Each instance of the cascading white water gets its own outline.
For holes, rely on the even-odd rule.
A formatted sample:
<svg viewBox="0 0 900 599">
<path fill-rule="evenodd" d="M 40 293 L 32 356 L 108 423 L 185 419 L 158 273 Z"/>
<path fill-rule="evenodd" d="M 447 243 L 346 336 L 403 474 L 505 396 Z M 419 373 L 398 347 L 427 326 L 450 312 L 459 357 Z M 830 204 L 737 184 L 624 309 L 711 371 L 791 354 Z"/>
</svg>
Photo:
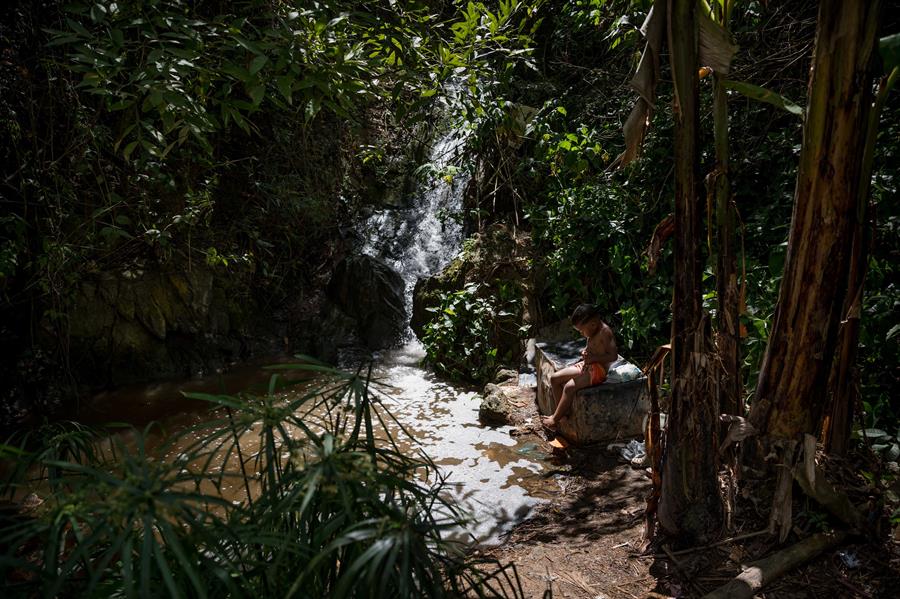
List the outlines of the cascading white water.
<svg viewBox="0 0 900 599">
<path fill-rule="evenodd" d="M 447 474 L 447 494 L 474 517 L 465 531 L 480 542 L 495 542 L 503 531 L 525 516 L 533 505 L 556 490 L 556 482 L 543 476 L 543 455 L 524 437 L 511 437 L 506 429 L 483 428 L 478 421 L 479 396 L 471 391 L 441 380 L 421 365 L 425 350 L 411 332 L 403 346 L 378 354 L 373 374 L 383 384 L 376 387 L 384 392 L 383 402 L 413 438 L 412 442 L 400 441 L 413 452 L 420 448 Z M 457 176 L 451 183 L 441 178 L 410 199 L 410 207 L 402 210 L 384 210 L 373 215 L 367 224 L 371 235 L 364 251 L 380 258 L 401 273 L 406 283 L 408 313 L 416 279 L 437 272 L 451 261 L 462 243 L 461 225 L 441 216 L 459 211 L 465 179 Z M 111 419 L 144 424 L 165 414 L 170 430 L 198 425 L 209 415 L 204 411 L 185 410 L 181 389 L 190 389 L 214 392 L 222 383 L 218 376 L 198 381 L 163 382 L 138 389 L 126 388 L 94 397 L 84 413 L 102 414 L 104 423 Z M 231 372 L 232 387 L 239 390 L 268 379 L 271 372 L 256 365 Z M 434 147 L 431 158 L 439 173 L 448 164 L 458 144 L 454 135 L 446 135 Z M 236 483 L 222 488 L 228 498 L 239 502 L 244 488 Z M 247 433 L 241 444 L 247 443 L 248 456 L 259 449 L 256 435 Z M 188 446 L 172 445 L 170 457 L 177 455 Z M 197 438 L 186 434 L 182 439 L 192 447 Z M 401 439 L 402 431 L 394 430 L 395 437 Z"/>
<path fill-rule="evenodd" d="M 506 430 L 483 427 L 478 421 L 479 398 L 477 394 L 441 380 L 421 365 L 426 350 L 408 328 L 403 346 L 378 353 L 375 377 L 388 385 L 386 401 L 391 412 L 416 438 L 422 448 L 447 474 L 451 496 L 472 515 L 472 521 L 465 531 L 480 542 L 496 542 L 503 531 L 525 516 L 545 492 L 547 484 L 540 475 L 544 469 L 533 444 L 510 436 Z M 370 216 L 364 228 L 369 236 L 363 252 L 381 259 L 401 274 L 406 284 L 406 311 L 411 314 L 413 288 L 419 278 L 437 273 L 453 259 L 462 245 L 462 225 L 451 216 L 461 211 L 463 190 L 468 180 L 466 176 L 442 177 L 461 144 L 453 131 L 439 138 L 432 150 L 430 160 L 438 176 L 411 200 L 409 209 L 383 209 Z"/>
<path fill-rule="evenodd" d="M 418 279 L 437 273 L 448 264 L 459 250 L 462 240 L 462 226 L 457 217 L 462 207 L 462 195 L 469 177 L 462 173 L 454 177 L 452 164 L 461 145 L 461 141 L 456 132 L 452 130 L 439 138 L 430 151 L 430 170 L 433 180 L 425 183 L 406 208 L 385 208 L 378 210 L 368 218 L 363 228 L 367 237 L 362 253 L 381 259 L 401 275 L 406 285 L 406 312 L 411 314 L 413 289 Z M 407 339 L 411 332 L 407 331 Z"/>
</svg>

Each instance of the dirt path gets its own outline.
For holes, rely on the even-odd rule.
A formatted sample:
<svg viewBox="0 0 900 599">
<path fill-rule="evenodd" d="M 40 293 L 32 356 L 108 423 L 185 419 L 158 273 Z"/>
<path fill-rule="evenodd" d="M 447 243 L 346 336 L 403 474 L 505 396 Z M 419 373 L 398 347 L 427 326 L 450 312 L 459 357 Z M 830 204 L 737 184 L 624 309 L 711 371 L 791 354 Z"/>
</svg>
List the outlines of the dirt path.
<svg viewBox="0 0 900 599">
<path fill-rule="evenodd" d="M 741 571 L 741 565 L 762 558 L 784 547 L 769 535 L 757 535 L 734 542 L 718 543 L 677 555 L 677 565 L 656 546 L 657 555 L 641 555 L 645 498 L 651 486 L 645 470 L 627 465 L 600 446 L 570 450 L 547 476 L 555 479 L 559 491 L 550 502 L 537 508 L 529 518 L 514 528 L 501 545 L 484 550 L 483 556 L 515 565 L 526 598 L 620 599 L 700 597 L 725 583 Z M 856 538 L 788 574 L 757 595 L 765 599 L 817 598 L 825 596 L 870 598 L 899 597 L 896 588 L 900 575 L 900 538 L 892 541 L 889 529 L 871 540 Z M 820 511 L 799 495 L 795 499 L 795 530 L 788 544 L 818 531 L 825 521 Z M 528 392 L 520 388 L 513 398 L 520 430 L 549 453 L 551 446 L 534 429 L 536 411 L 528 401 Z M 766 528 L 765 512 L 744 504 L 741 518 L 729 536 L 736 537 Z"/>
<path fill-rule="evenodd" d="M 560 490 L 558 496 L 538 509 L 533 516 L 515 528 L 502 545 L 488 550 L 485 554 L 504 563 L 511 562 L 516 565 L 526 597 L 541 597 L 548 588 L 552 588 L 553 597 L 588 598 L 641 597 L 656 586 L 656 578 L 649 573 L 650 561 L 632 556 L 640 545 L 643 527 L 644 498 L 650 486 L 644 471 L 619 462 L 597 447 L 571 453 L 555 474 Z"/>
<path fill-rule="evenodd" d="M 547 597 L 580 599 L 697 598 L 719 587 L 741 571 L 740 564 L 754 561 L 782 548 L 775 539 L 762 534 L 736 543 L 726 543 L 676 557 L 678 565 L 663 555 L 637 555 L 642 542 L 644 499 L 651 485 L 643 470 L 621 463 L 598 447 L 590 451 L 573 452 L 555 473 L 560 489 L 559 495 L 510 532 L 503 544 L 485 551 L 484 555 L 502 562 L 515 564 L 526 599 Z M 897 597 L 896 584 L 900 577 L 900 545 L 884 538 L 866 543 L 860 539 L 829 551 L 763 590 L 758 596 L 767 599 L 809 599 L 827 596 L 867 599 Z M 763 520 L 752 523 L 752 531 L 766 527 Z M 803 513 L 798 510 L 798 523 L 803 523 Z M 803 536 L 816 531 L 798 531 Z M 553 595 L 544 595 L 549 588 Z"/>
</svg>

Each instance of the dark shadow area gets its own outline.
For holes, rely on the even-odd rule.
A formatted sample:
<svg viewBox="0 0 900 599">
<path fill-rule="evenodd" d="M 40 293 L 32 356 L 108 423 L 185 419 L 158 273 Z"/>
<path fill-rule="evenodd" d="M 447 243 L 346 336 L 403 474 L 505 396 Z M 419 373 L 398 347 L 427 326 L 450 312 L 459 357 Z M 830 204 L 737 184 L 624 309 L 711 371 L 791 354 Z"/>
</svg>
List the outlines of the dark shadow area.
<svg viewBox="0 0 900 599">
<path fill-rule="evenodd" d="M 593 540 L 631 528 L 642 518 L 644 509 L 644 498 L 649 490 L 650 483 L 642 469 L 635 469 L 618 461 L 615 457 L 603 454 L 600 446 L 570 450 L 566 463 L 570 468 L 557 468 L 544 474 L 544 478 L 557 477 L 559 496 L 552 498 L 550 504 L 539 508 L 534 516 L 517 527 L 517 533 L 531 540 L 542 542 L 562 541 L 577 537 Z"/>
</svg>

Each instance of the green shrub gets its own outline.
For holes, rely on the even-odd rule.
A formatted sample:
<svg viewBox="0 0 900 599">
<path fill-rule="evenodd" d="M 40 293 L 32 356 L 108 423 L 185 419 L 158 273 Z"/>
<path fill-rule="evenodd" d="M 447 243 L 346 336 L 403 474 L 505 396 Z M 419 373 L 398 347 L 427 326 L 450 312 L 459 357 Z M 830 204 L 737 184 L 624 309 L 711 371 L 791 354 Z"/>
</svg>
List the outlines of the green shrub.
<svg viewBox="0 0 900 599">
<path fill-rule="evenodd" d="M 649 274 L 642 251 L 655 225 L 656 217 L 646 212 L 639 200 L 614 180 L 565 188 L 551 193 L 540 203 L 535 202 L 530 205 L 529 219 L 540 258 L 546 268 L 545 298 L 554 318 L 565 318 L 574 306 L 585 301 L 600 305 L 609 319 L 616 323 L 620 347 L 647 356 L 667 336 L 669 319 L 668 269 L 663 266 L 660 273 Z"/>
<path fill-rule="evenodd" d="M 499 364 L 508 363 L 514 358 L 510 355 L 498 355 L 499 339 L 505 328 L 507 333 L 515 330 L 515 321 L 519 300 L 511 286 L 502 284 L 495 290 L 487 286 L 472 283 L 465 286 L 462 290 L 442 293 L 439 299 L 439 306 L 427 309 L 435 315 L 426 326 L 422 341 L 426 349 L 426 360 L 440 373 L 453 379 L 481 383 L 491 380 Z"/>
</svg>

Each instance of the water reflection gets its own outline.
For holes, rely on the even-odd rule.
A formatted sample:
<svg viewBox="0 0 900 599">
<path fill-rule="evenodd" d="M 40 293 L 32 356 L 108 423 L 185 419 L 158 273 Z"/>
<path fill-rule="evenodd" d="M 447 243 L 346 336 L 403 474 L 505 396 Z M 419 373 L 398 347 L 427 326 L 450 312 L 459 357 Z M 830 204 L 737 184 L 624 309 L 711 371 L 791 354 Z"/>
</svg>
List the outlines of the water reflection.
<svg viewBox="0 0 900 599">
<path fill-rule="evenodd" d="M 496 542 L 500 533 L 528 514 L 532 507 L 556 488 L 556 483 L 543 476 L 551 467 L 546 456 L 538 450 L 534 440 L 509 435 L 508 427 L 493 428 L 480 426 L 477 415 L 480 398 L 478 394 L 440 380 L 432 373 L 418 366 L 425 353 L 421 344 L 414 339 L 401 348 L 384 352 L 375 371 L 380 381 L 390 385 L 385 404 L 403 425 L 413 433 L 422 448 L 447 473 L 454 499 L 474 516 L 467 530 L 480 541 L 486 543 Z"/>
<path fill-rule="evenodd" d="M 481 543 L 495 543 L 502 532 L 529 513 L 530 509 L 556 489 L 556 483 L 544 476 L 550 465 L 534 441 L 509 435 L 508 428 L 491 428 L 480 426 L 477 417 L 479 398 L 475 392 L 445 382 L 418 365 L 424 355 L 421 345 L 414 340 L 401 348 L 381 353 L 372 371 L 373 383 L 384 407 L 396 418 L 396 423 L 386 418 L 388 430 L 402 452 L 424 451 L 447 477 L 449 497 L 472 515 L 472 520 L 460 535 L 472 534 Z M 156 419 L 162 424 L 149 429 L 147 448 L 164 447 L 164 459 L 178 461 L 201 438 L 203 425 L 212 419 L 229 417 L 222 409 L 211 411 L 205 402 L 183 398 L 181 391 L 234 393 L 248 387 L 265 394 L 265 384 L 271 373 L 257 364 L 237 369 L 226 376 L 127 388 L 99 395 L 83 409 L 85 421 L 120 420 L 141 427 Z M 254 462 L 261 449 L 260 426 L 247 427 L 239 440 L 245 469 L 255 476 Z M 304 404 L 304 422 L 311 426 L 343 416 L 329 401 L 320 400 L 314 407 Z M 247 495 L 242 477 L 224 476 L 219 489 L 209 488 L 231 502 L 243 501 Z M 283 394 L 284 401 L 288 402 L 310 392 L 313 387 L 324 384 L 318 396 L 326 397 L 330 388 L 322 379 L 310 379 Z M 212 464 L 211 471 L 238 474 L 241 470 L 241 460 L 235 451 Z M 134 432 L 122 431 L 119 437 L 132 444 Z"/>
</svg>

